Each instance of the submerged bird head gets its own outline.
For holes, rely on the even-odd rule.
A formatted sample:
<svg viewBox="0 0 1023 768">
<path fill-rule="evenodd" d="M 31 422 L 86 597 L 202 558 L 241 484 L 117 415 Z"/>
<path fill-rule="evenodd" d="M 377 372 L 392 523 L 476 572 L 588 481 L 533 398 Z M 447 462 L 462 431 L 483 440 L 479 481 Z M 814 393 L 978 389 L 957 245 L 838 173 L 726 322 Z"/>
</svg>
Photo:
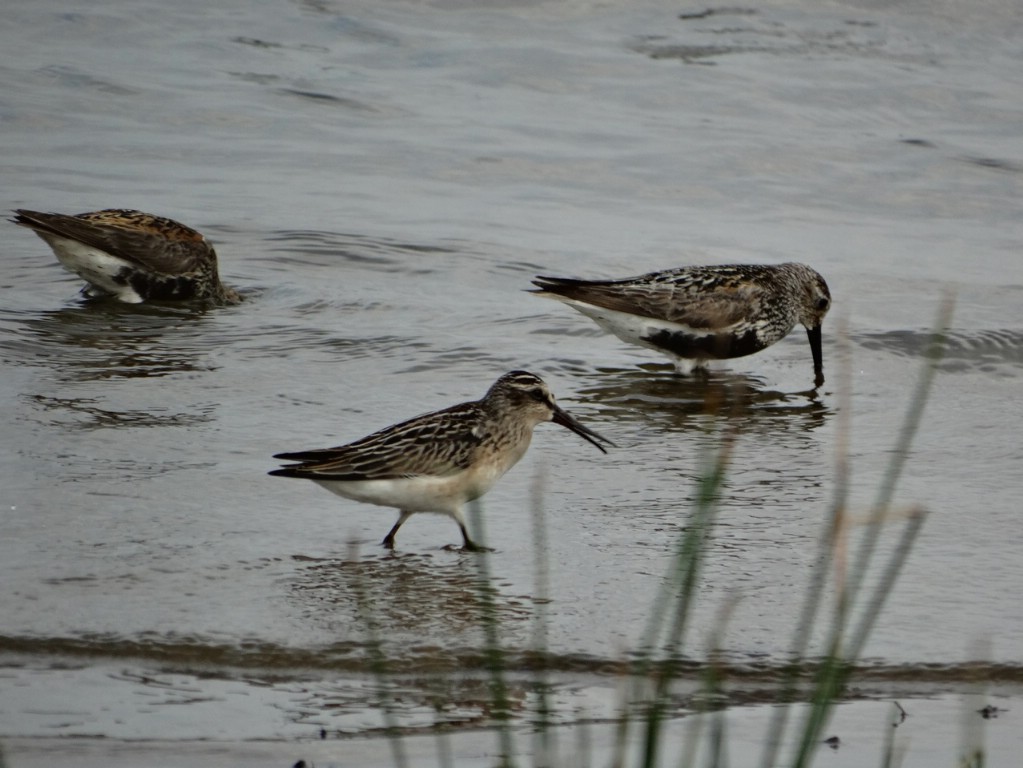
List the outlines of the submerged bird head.
<svg viewBox="0 0 1023 768">
<path fill-rule="evenodd" d="M 820 387 L 824 382 L 822 356 L 822 347 L 821 324 L 831 306 L 831 297 L 829 289 L 823 277 L 813 269 L 803 264 L 789 264 L 800 294 L 798 321 L 806 328 L 813 358 L 815 377 L 815 386 Z"/>
<path fill-rule="evenodd" d="M 565 411 L 557 405 L 553 394 L 547 384 L 536 375 L 525 371 L 515 370 L 501 376 L 489 390 L 484 400 L 493 403 L 499 408 L 515 412 L 519 418 L 531 420 L 531 426 L 544 421 L 551 421 L 567 428 L 606 453 L 606 449 L 601 444 L 615 445 L 611 441 L 581 424 Z"/>
</svg>

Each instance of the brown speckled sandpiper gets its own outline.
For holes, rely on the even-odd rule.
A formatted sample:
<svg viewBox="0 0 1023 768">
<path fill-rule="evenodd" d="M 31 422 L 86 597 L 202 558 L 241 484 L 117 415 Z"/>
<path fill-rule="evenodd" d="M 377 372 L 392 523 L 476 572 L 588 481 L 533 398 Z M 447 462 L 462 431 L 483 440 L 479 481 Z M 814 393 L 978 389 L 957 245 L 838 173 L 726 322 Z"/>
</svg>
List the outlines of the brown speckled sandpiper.
<svg viewBox="0 0 1023 768">
<path fill-rule="evenodd" d="M 70 215 L 18 209 L 11 221 L 33 230 L 48 243 L 63 266 L 89 283 L 82 291 L 89 297 L 112 296 L 124 302 L 209 300 L 220 303 L 237 303 L 240 299 L 236 291 L 222 284 L 218 271 L 217 257 L 213 247 L 200 233 L 173 220 L 133 210 L 109 209 Z"/>
<path fill-rule="evenodd" d="M 558 406 L 547 384 L 535 374 L 518 370 L 502 375 L 481 399 L 428 413 L 386 428 L 350 444 L 332 448 L 276 454 L 275 458 L 299 462 L 270 472 L 274 476 L 308 479 L 345 498 L 400 510 L 399 518 L 382 542 L 385 547 L 393 548 L 396 532 L 414 513 L 429 512 L 449 515 L 459 525 L 465 550 L 480 550 L 467 531 L 464 505 L 486 493 L 527 451 L 535 425 L 548 420 L 568 428 L 606 453 L 601 443 L 613 443 L 583 425 Z"/>
<path fill-rule="evenodd" d="M 736 358 L 763 350 L 786 336 L 798 322 L 806 327 L 813 359 L 816 388 L 824 383 L 821 342 L 821 324 L 831 305 L 830 291 L 822 275 L 800 262 L 775 265 L 690 266 L 615 280 L 586 280 L 539 276 L 534 281 L 536 295 L 551 297 L 568 304 L 626 342 L 656 350 L 670 357 L 679 373 L 686 374 L 705 366 L 707 360 Z"/>
</svg>

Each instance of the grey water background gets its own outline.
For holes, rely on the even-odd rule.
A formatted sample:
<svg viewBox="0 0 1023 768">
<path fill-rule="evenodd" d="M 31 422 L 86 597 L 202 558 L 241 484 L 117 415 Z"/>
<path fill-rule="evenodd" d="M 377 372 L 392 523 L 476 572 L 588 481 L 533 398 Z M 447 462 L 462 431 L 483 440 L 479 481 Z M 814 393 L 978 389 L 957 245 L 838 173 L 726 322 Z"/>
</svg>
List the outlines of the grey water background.
<svg viewBox="0 0 1023 768">
<path fill-rule="evenodd" d="M 704 569 L 690 652 L 699 659 L 724 606 L 732 606 L 723 642 L 730 660 L 771 673 L 784 659 L 834 487 L 842 389 L 849 389 L 852 514 L 865 514 L 886 467 L 942 294 L 951 287 L 957 300 L 949 347 L 897 498 L 932 512 L 866 653 L 871 663 L 930 692 L 976 660 L 1001 681 L 1019 685 L 1023 652 L 1021 481 L 1023 410 L 1023 12 L 1017 2 L 773 2 L 722 6 L 660 2 L 116 2 L 72 4 L 41 1 L 8 7 L 0 32 L 0 158 L 5 206 L 72 212 L 126 206 L 172 217 L 201 230 L 217 245 L 223 278 L 248 296 L 241 306 L 211 310 L 84 303 L 41 239 L 11 224 L 4 229 L 0 329 L 0 738 L 21 739 L 24 765 L 57 759 L 28 747 L 52 738 L 294 740 L 318 730 L 369 735 L 381 726 L 365 664 L 366 617 L 354 594 L 365 587 L 395 667 L 408 673 L 402 724 L 479 723 L 480 683 L 422 683 L 433 672 L 457 669 L 480 644 L 473 556 L 444 549 L 459 539 L 450 520 L 417 515 L 403 529 L 393 556 L 377 547 L 395 514 L 334 497 L 312 485 L 266 477 L 274 452 L 344 443 L 405 417 L 480 396 L 501 372 L 522 367 L 543 375 L 569 411 L 620 445 L 606 457 L 555 425 L 538 427 L 529 454 L 483 501 L 502 636 L 513 652 L 529 649 L 541 613 L 564 676 L 558 696 L 583 721 L 612 711 L 614 679 L 602 673 L 634 648 L 693 502 L 703 455 L 716 444 L 714 401 L 744 404 L 744 426 Z M 623 345 L 568 308 L 525 293 L 534 273 L 611 277 L 692 263 L 778 262 L 804 260 L 827 277 L 836 301 L 825 326 L 825 387 L 812 396 L 810 352 L 801 331 L 761 354 L 719 366 L 708 383 L 678 380 L 656 355 Z M 538 588 L 533 499 L 540 487 L 550 587 Z M 437 714 L 437 685 L 461 703 Z"/>
</svg>

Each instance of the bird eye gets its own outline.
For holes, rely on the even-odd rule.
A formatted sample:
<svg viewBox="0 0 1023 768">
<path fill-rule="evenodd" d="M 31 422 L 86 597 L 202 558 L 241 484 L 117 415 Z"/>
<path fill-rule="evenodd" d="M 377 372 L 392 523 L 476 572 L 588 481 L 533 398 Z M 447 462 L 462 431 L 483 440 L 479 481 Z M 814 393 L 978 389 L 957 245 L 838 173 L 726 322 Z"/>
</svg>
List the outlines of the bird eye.
<svg viewBox="0 0 1023 768">
<path fill-rule="evenodd" d="M 540 402 L 547 403 L 547 398 L 546 394 L 542 389 L 538 388 L 535 388 L 528 390 L 529 395 L 534 399 Z"/>
<path fill-rule="evenodd" d="M 817 302 L 816 307 L 818 311 L 823 311 L 828 309 L 830 303 L 828 298 L 822 296 Z"/>
</svg>

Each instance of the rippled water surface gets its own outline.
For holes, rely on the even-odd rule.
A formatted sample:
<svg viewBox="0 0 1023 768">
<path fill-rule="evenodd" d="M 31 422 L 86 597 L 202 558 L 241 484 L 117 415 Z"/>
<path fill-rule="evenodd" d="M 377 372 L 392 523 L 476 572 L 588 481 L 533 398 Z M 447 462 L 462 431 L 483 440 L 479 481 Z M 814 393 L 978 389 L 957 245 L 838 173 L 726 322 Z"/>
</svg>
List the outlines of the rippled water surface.
<svg viewBox="0 0 1023 768">
<path fill-rule="evenodd" d="M 555 658 L 564 710 L 585 719 L 607 717 L 615 664 L 634 647 L 696 499 L 696 484 L 725 414 L 739 412 L 742 428 L 704 566 L 688 654 L 700 660 L 727 606 L 726 654 L 770 682 L 787 649 L 833 492 L 837 449 L 847 438 L 853 515 L 864 515 L 886 468 L 942 295 L 955 291 L 955 317 L 930 402 L 897 496 L 899 510 L 918 504 L 931 513 L 865 653 L 880 676 L 920 681 L 901 696 L 952 687 L 965 663 L 979 657 L 1004 684 L 1019 685 L 1023 651 L 1021 485 L 1023 410 L 1023 18 L 1017 4 L 775 2 L 723 7 L 662 3 L 120 2 L 73 6 L 42 0 L 7 10 L 0 32 L 0 138 L 6 207 L 71 212 L 126 206 L 173 217 L 204 232 L 219 250 L 222 276 L 247 297 L 239 306 L 213 309 L 88 303 L 35 234 L 6 224 L 0 285 L 0 454 L 0 737 L 14 738 L 13 765 L 63 757 L 48 738 L 285 740 L 329 733 L 371 734 L 381 727 L 368 663 L 367 626 L 376 625 L 396 671 L 405 726 L 485 724 L 486 685 L 474 676 L 481 644 L 478 558 L 453 550 L 459 531 L 447 518 L 417 515 L 403 528 L 394 554 L 378 547 L 395 513 L 337 498 L 312 485 L 268 477 L 272 453 L 344 443 L 405 417 L 480 396 L 501 372 L 522 367 L 543 375 L 567 409 L 620 446 L 605 456 L 556 425 L 540 425 L 528 455 L 483 501 L 492 595 L 503 641 L 525 668 L 541 623 Z M 679 380 L 664 361 L 607 335 L 569 308 L 526 294 L 533 274 L 617 277 L 685 263 L 806 261 L 827 277 L 835 305 L 825 324 L 826 386 L 813 394 L 810 353 L 801 331 L 761 354 L 718 366 L 707 380 Z M 882 550 L 895 544 L 896 521 L 881 536 Z M 102 751 L 96 762 L 134 758 Z M 439 715 L 431 701 L 458 701 Z"/>
</svg>

